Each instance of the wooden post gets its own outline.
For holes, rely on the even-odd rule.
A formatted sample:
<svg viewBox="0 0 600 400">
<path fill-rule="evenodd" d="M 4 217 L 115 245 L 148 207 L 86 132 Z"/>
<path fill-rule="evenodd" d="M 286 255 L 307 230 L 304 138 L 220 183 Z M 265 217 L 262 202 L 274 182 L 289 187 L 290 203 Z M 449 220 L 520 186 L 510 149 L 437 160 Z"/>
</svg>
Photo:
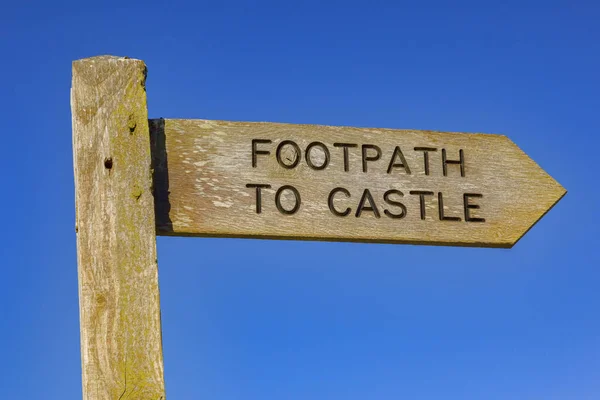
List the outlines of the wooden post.
<svg viewBox="0 0 600 400">
<path fill-rule="evenodd" d="M 145 86 L 146 67 L 143 61 L 125 58 L 103 56 L 74 61 L 71 97 L 76 203 L 76 219 L 80 312 L 83 400 L 147 399 L 165 399 L 163 370 L 154 206 L 149 132 Z"/>
</svg>

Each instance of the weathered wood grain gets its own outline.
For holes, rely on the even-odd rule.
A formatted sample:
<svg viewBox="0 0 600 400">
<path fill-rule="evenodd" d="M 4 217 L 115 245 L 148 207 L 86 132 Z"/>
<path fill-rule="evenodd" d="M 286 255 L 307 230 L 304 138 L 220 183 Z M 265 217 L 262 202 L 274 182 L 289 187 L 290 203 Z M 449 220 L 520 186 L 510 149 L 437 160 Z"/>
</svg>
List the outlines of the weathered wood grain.
<svg viewBox="0 0 600 400">
<path fill-rule="evenodd" d="M 165 399 L 164 389 L 159 298 L 156 252 L 154 206 L 151 184 L 151 160 L 145 88 L 146 69 L 143 61 L 105 56 L 74 61 L 71 96 L 75 182 L 76 186 L 76 212 L 83 390 L 84 400 L 149 399 Z"/>
<path fill-rule="evenodd" d="M 150 120 L 154 159 L 157 230 L 160 235 L 269 238 L 497 247 L 512 247 L 567 191 L 505 136 L 424 131 L 199 120 Z M 281 213 L 275 203 L 277 191 L 284 185 L 292 185 L 298 192 L 302 201 L 294 213 L 295 199 L 291 188 L 280 192 Z M 283 146 L 277 161 L 277 148 L 286 139 L 297 143 L 301 153 L 298 165 L 288 169 L 280 164 L 295 165 L 296 154 L 292 144 Z M 325 151 L 319 143 L 310 149 L 311 168 L 306 159 L 306 148 L 318 141 L 327 147 L 329 161 L 325 168 L 319 169 L 325 161 Z M 247 184 L 265 184 L 271 187 L 261 189 L 261 212 L 257 213 L 257 190 Z M 334 194 L 331 209 L 328 203 L 331 190 L 342 187 Z M 428 166 L 422 148 L 433 148 L 427 154 Z M 379 160 L 368 161 L 378 156 L 377 147 L 381 154 Z M 252 142 L 258 139 L 253 156 Z M 432 193 L 421 197 L 419 190 Z M 349 209 L 348 216 L 336 215 Z M 354 144 L 345 149 L 340 143 Z M 363 207 L 358 206 L 363 195 Z"/>
</svg>

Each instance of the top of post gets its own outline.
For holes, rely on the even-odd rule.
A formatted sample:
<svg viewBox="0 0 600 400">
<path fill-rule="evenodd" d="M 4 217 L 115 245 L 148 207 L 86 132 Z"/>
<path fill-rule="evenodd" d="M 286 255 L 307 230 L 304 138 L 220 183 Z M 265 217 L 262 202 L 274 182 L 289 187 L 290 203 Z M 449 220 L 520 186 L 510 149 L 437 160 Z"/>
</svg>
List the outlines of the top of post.
<svg viewBox="0 0 600 400">
<path fill-rule="evenodd" d="M 145 82 L 147 71 L 144 61 L 127 57 L 123 57 L 108 55 L 102 55 L 76 60 L 72 62 L 73 74 L 73 79 L 82 78 L 85 83 L 93 85 L 97 85 L 101 84 L 111 75 L 118 70 L 124 70 L 133 73 L 139 73 L 141 78 L 141 85 L 145 87 Z M 127 76 L 127 74 L 120 73 L 119 76 Z"/>
<path fill-rule="evenodd" d="M 98 56 L 94 56 L 86 58 L 79 59 L 73 61 L 73 64 L 78 63 L 86 62 L 90 62 L 115 61 L 121 60 L 124 61 L 128 60 L 133 61 L 143 61 L 138 59 L 132 58 L 125 56 L 103 55 L 100 55 Z"/>
</svg>

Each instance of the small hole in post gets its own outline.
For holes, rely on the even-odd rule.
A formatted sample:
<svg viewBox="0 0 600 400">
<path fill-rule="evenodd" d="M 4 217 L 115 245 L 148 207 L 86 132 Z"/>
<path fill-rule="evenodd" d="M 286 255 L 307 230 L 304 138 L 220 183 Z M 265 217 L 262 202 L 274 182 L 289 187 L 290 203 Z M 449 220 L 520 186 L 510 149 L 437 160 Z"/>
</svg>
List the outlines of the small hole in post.
<svg viewBox="0 0 600 400">
<path fill-rule="evenodd" d="M 128 119 L 128 127 L 131 134 L 133 134 L 135 130 L 137 123 L 136 125 L 135 115 L 133 114 L 131 114 Z"/>
<path fill-rule="evenodd" d="M 111 157 L 109 157 L 104 160 L 104 165 L 106 169 L 112 169 L 113 163 L 113 161 Z"/>
</svg>

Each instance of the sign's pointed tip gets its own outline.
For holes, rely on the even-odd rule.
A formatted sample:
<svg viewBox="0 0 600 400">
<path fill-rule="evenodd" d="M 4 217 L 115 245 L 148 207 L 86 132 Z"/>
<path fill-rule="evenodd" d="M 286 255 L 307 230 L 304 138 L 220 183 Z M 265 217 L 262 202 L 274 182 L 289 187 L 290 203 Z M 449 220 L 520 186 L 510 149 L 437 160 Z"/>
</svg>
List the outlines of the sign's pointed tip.
<svg viewBox="0 0 600 400">
<path fill-rule="evenodd" d="M 513 248 L 533 227 L 559 202 L 566 195 L 568 191 L 559 183 L 555 180 L 556 189 L 555 196 L 544 212 L 540 214 L 529 224 L 528 228 L 515 238 L 510 244 L 507 248 Z"/>
<path fill-rule="evenodd" d="M 560 189 L 559 194 L 559 195 L 556 201 L 553 205 L 553 206 L 557 204 L 563 197 L 565 197 L 568 192 L 568 190 L 564 187 L 558 183 L 557 183 Z"/>
<path fill-rule="evenodd" d="M 554 203 L 549 207 L 548 211 L 562 199 L 568 192 L 568 190 L 557 181 L 554 178 L 554 182 L 556 186 L 556 199 Z"/>
<path fill-rule="evenodd" d="M 559 184 L 558 184 L 561 189 L 562 189 L 562 193 L 561 198 L 565 196 L 568 192 L 568 190 L 563 186 Z"/>
</svg>

